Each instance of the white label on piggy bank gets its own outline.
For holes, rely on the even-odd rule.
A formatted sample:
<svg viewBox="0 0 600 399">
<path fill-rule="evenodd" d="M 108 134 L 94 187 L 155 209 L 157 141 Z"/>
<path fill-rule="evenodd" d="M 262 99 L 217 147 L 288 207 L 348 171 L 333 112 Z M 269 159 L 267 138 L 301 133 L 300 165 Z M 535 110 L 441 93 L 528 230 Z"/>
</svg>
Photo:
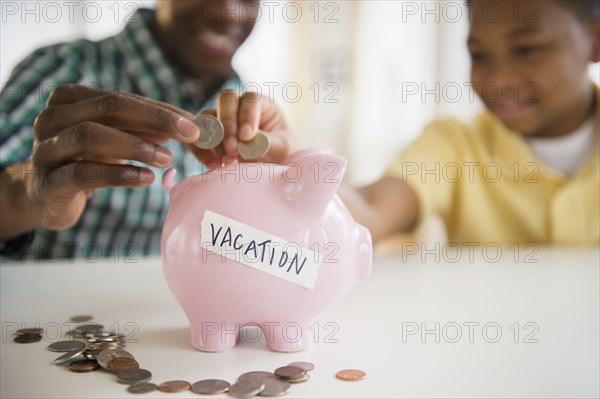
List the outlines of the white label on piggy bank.
<svg viewBox="0 0 600 399">
<path fill-rule="evenodd" d="M 206 209 L 201 225 L 202 240 L 201 244 L 202 248 L 254 268 L 313 290 L 320 264 L 319 253 L 263 231 Z"/>
</svg>

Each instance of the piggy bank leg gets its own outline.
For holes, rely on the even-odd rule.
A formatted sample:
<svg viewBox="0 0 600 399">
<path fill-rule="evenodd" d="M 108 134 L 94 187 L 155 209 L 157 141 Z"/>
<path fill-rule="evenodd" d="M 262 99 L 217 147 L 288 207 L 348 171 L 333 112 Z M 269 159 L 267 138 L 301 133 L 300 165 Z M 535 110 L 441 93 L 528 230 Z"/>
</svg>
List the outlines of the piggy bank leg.
<svg viewBox="0 0 600 399">
<path fill-rule="evenodd" d="M 263 323 L 260 327 L 265 337 L 268 346 L 271 350 L 281 352 L 294 352 L 304 350 L 309 346 L 310 340 L 310 331 L 308 327 L 308 323 L 293 321 L 289 321 L 285 322 L 279 322 Z"/>
<path fill-rule="evenodd" d="M 191 333 L 192 345 L 197 349 L 208 352 L 219 352 L 231 349 L 235 346 L 239 339 L 239 329 L 240 327 L 238 323 L 216 322 L 205 322 L 198 325 L 191 324 Z"/>
</svg>

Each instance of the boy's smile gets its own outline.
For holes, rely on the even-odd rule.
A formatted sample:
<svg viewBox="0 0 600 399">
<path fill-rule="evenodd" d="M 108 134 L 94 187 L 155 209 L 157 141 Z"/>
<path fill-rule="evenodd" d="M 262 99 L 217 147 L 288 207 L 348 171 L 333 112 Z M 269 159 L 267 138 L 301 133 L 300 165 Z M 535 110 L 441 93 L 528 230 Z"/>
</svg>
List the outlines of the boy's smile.
<svg viewBox="0 0 600 399">
<path fill-rule="evenodd" d="M 574 13 L 555 1 L 493 1 L 495 8 L 502 10 L 497 16 L 485 12 L 486 4 L 493 0 L 484 0 L 470 3 L 471 23 L 468 46 L 472 61 L 471 78 L 474 89 L 487 107 L 502 120 L 507 127 L 524 135 L 539 136 L 558 136 L 570 133 L 582 124 L 589 115 L 592 109 L 594 90 L 587 73 L 589 63 L 597 60 L 598 37 L 594 37 L 598 29 L 592 22 L 585 22 L 577 18 Z"/>
</svg>

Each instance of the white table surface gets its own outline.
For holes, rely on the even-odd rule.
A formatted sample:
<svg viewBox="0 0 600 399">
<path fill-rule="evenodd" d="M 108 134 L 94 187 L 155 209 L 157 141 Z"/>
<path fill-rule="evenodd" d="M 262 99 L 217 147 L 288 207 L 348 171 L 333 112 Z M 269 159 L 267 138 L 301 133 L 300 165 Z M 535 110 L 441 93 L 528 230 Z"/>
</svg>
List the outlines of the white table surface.
<svg viewBox="0 0 600 399">
<path fill-rule="evenodd" d="M 269 352 L 264 341 L 254 343 L 244 340 L 233 350 L 222 353 L 204 353 L 191 348 L 187 320 L 168 289 L 158 259 L 140 259 L 138 264 L 109 261 L 62 263 L 31 262 L 24 264 L 4 263 L 1 267 L 1 319 L 2 325 L 0 394 L 2 398 L 86 398 L 135 397 L 107 371 L 78 374 L 50 362 L 59 355 L 45 348 L 70 328 L 67 319 L 77 314 L 93 314 L 96 322 L 115 327 L 139 342 L 126 346 L 143 368 L 151 370 L 155 384 L 178 378 L 192 382 L 208 378 L 221 378 L 233 382 L 243 371 L 272 370 L 293 361 L 310 361 L 316 365 L 309 382 L 294 385 L 288 397 L 317 398 L 418 397 L 599 397 L 600 340 L 599 253 L 598 248 L 582 250 L 542 249 L 530 259 L 507 249 L 495 263 L 476 255 L 473 260 L 464 254 L 457 262 L 451 263 L 427 253 L 424 263 L 419 255 L 377 254 L 370 278 L 357 286 L 337 305 L 320 316 L 314 326 L 314 343 L 310 349 L 296 353 Z M 8 333 L 18 326 L 37 324 L 46 328 L 44 340 L 31 344 L 16 344 Z M 335 372 L 346 368 L 360 368 L 369 374 L 362 382 L 344 382 L 335 378 Z M 189 391 L 177 394 L 154 392 L 140 397 L 200 397 Z M 439 343 L 434 333 L 408 335 L 412 327 L 434 330 L 439 322 Z M 457 326 L 461 328 L 462 336 L 457 339 Z"/>
</svg>

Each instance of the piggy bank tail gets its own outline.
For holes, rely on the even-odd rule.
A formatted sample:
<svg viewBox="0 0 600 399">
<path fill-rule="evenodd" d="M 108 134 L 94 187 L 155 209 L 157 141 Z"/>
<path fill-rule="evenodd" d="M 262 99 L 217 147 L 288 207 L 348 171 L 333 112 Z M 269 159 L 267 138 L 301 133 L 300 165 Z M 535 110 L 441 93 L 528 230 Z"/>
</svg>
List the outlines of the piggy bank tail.
<svg viewBox="0 0 600 399">
<path fill-rule="evenodd" d="M 164 190 L 169 194 L 176 183 L 175 179 L 176 175 L 177 172 L 175 168 L 170 168 L 163 174 L 162 181 L 162 185 Z"/>
</svg>

